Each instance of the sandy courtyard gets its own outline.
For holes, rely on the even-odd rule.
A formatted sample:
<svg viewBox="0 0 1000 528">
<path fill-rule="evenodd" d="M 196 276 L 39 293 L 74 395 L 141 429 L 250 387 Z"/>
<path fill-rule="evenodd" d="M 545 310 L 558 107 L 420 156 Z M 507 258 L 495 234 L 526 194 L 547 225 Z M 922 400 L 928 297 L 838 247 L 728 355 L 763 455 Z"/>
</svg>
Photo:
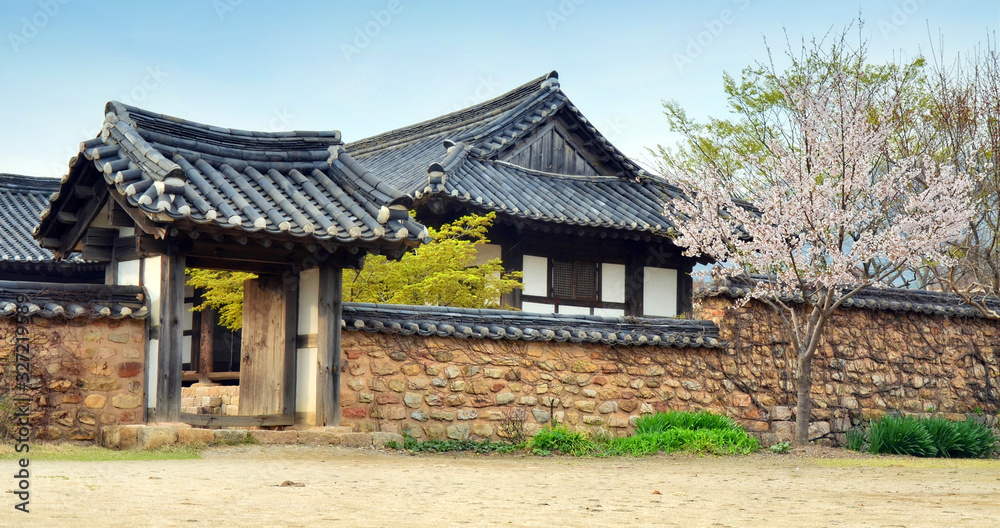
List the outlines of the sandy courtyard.
<svg viewBox="0 0 1000 528">
<path fill-rule="evenodd" d="M 41 461 L 33 463 L 31 514 L 13 511 L 8 495 L 0 525 L 13 527 L 162 526 L 243 526 L 292 527 L 317 526 L 409 527 L 428 526 L 743 526 L 1000 527 L 1000 460 L 972 461 L 854 458 L 765 454 L 726 458 L 679 456 L 602 459 L 425 455 L 415 456 L 334 448 L 249 446 L 207 450 L 201 460 L 91 462 Z M 279 486 L 288 480 L 304 486 Z"/>
</svg>

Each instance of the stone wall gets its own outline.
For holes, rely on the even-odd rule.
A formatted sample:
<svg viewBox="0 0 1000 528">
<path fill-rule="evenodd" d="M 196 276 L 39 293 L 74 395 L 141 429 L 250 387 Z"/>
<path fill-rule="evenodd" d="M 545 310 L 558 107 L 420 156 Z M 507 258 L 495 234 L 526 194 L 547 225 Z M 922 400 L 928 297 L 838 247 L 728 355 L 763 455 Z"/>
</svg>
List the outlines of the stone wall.
<svg viewBox="0 0 1000 528">
<path fill-rule="evenodd" d="M 795 404 L 794 373 L 783 328 L 766 306 L 755 303 L 731 310 L 732 301 L 718 296 L 704 300 L 697 316 L 717 322 L 728 348 L 613 347 L 608 345 L 403 336 L 380 333 L 345 332 L 343 337 L 344 369 L 341 390 L 343 421 L 362 431 L 408 432 L 417 438 L 484 439 L 499 440 L 515 409 L 521 409 L 528 434 L 555 420 L 582 429 L 604 428 L 612 434 L 626 434 L 641 414 L 670 410 L 709 410 L 731 416 L 768 444 L 791 439 Z M 1000 404 L 997 323 L 973 318 L 952 318 L 851 308 L 835 317 L 829 338 L 814 362 L 812 439 L 825 443 L 843 443 L 845 432 L 863 420 L 889 412 L 941 412 L 956 420 L 976 411 L 995 414 Z"/>
<path fill-rule="evenodd" d="M 89 441 L 94 440 L 100 426 L 142 423 L 144 419 L 142 406 L 144 390 L 144 363 L 143 356 L 145 321 L 129 318 L 117 320 L 80 318 L 72 319 L 33 317 L 27 327 L 30 346 L 31 381 L 28 386 L 32 400 L 29 420 L 36 439 Z M 9 369 L 13 360 L 16 324 L 15 318 L 0 318 L 0 364 Z"/>
<path fill-rule="evenodd" d="M 191 386 L 182 388 L 181 413 L 222 415 L 233 416 L 238 415 L 239 397 L 239 386 L 202 385 L 197 383 Z"/>
<path fill-rule="evenodd" d="M 718 367 L 725 350 L 696 348 L 624 347 L 567 343 L 411 337 L 345 331 L 342 347 L 346 363 L 341 390 L 343 422 L 353 423 L 356 429 L 409 433 L 419 439 L 500 439 L 504 434 L 502 427 L 520 409 L 528 435 L 555 419 L 558 423 L 580 428 L 605 428 L 613 434 L 625 434 L 641 414 L 672 409 L 721 408 L 730 409 L 755 430 L 767 430 L 766 417 L 753 406 L 751 397 L 729 381 Z"/>
<path fill-rule="evenodd" d="M 832 319 L 826 339 L 814 358 L 812 397 L 813 403 L 811 437 L 843 442 L 845 432 L 863 421 L 890 412 L 917 413 L 942 413 L 952 419 L 964 419 L 966 415 L 995 415 L 1000 408 L 1000 323 L 973 317 L 948 317 L 898 311 L 886 311 L 854 308 L 841 310 Z M 770 430 L 780 439 L 791 438 L 795 399 L 793 357 L 786 332 L 777 317 L 766 305 L 754 301 L 736 309 L 728 298 L 714 297 L 703 300 L 698 317 L 715 321 L 720 326 L 720 337 L 729 344 L 727 357 L 737 358 L 735 383 L 752 396 L 755 404 L 771 422 Z"/>
</svg>

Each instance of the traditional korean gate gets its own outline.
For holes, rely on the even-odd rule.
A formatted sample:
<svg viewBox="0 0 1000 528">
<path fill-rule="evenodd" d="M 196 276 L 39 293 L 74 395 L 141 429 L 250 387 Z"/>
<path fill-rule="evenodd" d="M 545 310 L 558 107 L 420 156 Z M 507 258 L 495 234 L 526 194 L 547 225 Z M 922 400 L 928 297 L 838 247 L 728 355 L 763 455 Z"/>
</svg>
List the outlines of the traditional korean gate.
<svg viewBox="0 0 1000 528">
<path fill-rule="evenodd" d="M 297 325 L 297 275 L 260 274 L 258 279 L 244 281 L 243 320 L 239 394 L 239 416 L 185 415 L 183 420 L 194 425 L 213 426 L 263 426 L 292 425 L 294 421 L 296 349 L 295 344 Z"/>
</svg>

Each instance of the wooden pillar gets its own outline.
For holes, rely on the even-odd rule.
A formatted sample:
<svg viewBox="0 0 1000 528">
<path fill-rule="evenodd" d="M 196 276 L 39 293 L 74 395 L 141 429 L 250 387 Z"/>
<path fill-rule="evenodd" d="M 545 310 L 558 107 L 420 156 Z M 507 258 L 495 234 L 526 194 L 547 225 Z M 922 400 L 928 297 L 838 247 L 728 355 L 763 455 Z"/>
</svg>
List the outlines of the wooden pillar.
<svg viewBox="0 0 1000 528">
<path fill-rule="evenodd" d="M 172 244 L 161 260 L 160 316 L 159 327 L 157 385 L 155 420 L 159 422 L 176 422 L 180 420 L 181 402 L 183 319 L 184 310 L 185 257 L 177 252 L 176 248 Z"/>
<path fill-rule="evenodd" d="M 214 332 L 215 326 L 216 312 L 212 307 L 207 307 L 200 312 L 199 324 L 198 355 L 199 359 L 198 370 L 200 383 L 207 384 L 212 383 L 209 377 L 214 368 Z"/>
<path fill-rule="evenodd" d="M 682 314 L 691 313 L 693 310 L 693 279 L 691 274 L 693 270 L 693 261 L 685 259 L 677 271 L 677 314 Z"/>
<path fill-rule="evenodd" d="M 316 426 L 334 426 L 340 424 L 340 386 L 342 295 L 342 269 L 333 267 L 325 266 L 320 268 L 318 308 L 318 328 L 316 418 Z"/>
<path fill-rule="evenodd" d="M 625 273 L 625 298 L 626 306 L 625 313 L 629 316 L 643 316 L 644 275 L 645 255 L 639 250 L 632 249 L 627 257 Z"/>
<path fill-rule="evenodd" d="M 510 236 L 504 236 L 504 240 L 501 244 L 501 261 L 506 271 L 510 272 L 523 271 L 524 250 L 521 246 L 521 239 L 515 231 Z M 522 301 L 521 297 L 522 293 L 522 289 L 516 289 L 511 292 L 502 296 L 501 301 L 502 305 L 509 306 L 513 308 L 520 309 L 522 305 Z"/>
<path fill-rule="evenodd" d="M 285 308 L 285 345 L 284 356 L 283 405 L 281 410 L 282 414 L 294 417 L 295 409 L 297 374 L 297 350 L 298 316 L 299 307 L 298 305 L 299 279 L 297 274 L 291 274 L 283 277 L 283 285 Z"/>
</svg>

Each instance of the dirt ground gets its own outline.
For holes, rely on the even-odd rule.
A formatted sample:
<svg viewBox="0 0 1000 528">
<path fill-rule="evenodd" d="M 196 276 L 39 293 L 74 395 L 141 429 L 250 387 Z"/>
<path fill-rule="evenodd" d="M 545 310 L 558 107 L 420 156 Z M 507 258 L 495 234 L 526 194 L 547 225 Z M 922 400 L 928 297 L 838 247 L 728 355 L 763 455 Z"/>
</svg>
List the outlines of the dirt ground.
<svg viewBox="0 0 1000 528">
<path fill-rule="evenodd" d="M 1000 460 L 967 461 L 845 457 L 842 450 L 817 450 L 789 455 L 762 454 L 745 457 L 660 456 L 648 458 L 594 458 L 439 455 L 419 455 L 299 446 L 241 446 L 207 450 L 199 460 L 122 461 L 109 462 L 33 461 L 31 514 L 13 511 L 10 495 L 5 498 L 0 527 L 172 526 L 304 527 L 309 526 L 417 527 L 486 526 L 662 526 L 749 527 L 753 526 L 1000 527 Z M 302 484 L 281 486 L 286 481 Z"/>
</svg>

